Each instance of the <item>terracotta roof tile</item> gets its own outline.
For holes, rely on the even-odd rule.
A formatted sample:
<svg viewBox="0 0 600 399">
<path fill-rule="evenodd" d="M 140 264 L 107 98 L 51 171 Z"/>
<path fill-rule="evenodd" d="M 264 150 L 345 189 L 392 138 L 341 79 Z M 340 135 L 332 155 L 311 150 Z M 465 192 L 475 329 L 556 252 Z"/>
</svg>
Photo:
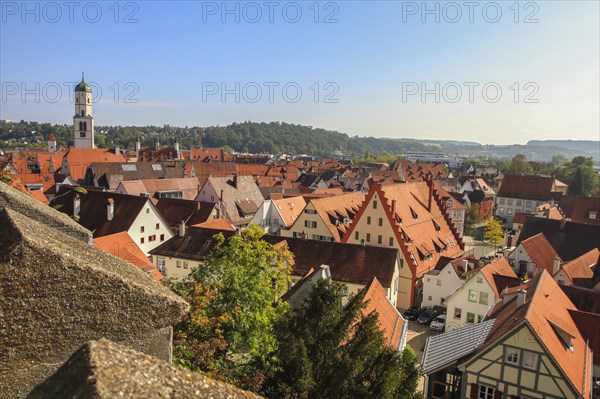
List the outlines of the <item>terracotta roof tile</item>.
<svg viewBox="0 0 600 399">
<path fill-rule="evenodd" d="M 182 191 L 182 199 L 189 200 L 193 200 L 198 194 L 199 187 L 197 178 L 187 177 L 189 178 L 173 178 L 136 180 L 124 181 L 120 183 L 121 188 L 128 194 L 133 195 L 139 195 L 147 192 L 151 197 L 157 196 L 157 193 L 168 191 Z"/>
<path fill-rule="evenodd" d="M 461 247 L 462 243 L 455 231 L 451 228 L 448 216 L 440 205 L 440 199 L 434 188 L 431 204 L 432 209 L 428 210 L 430 189 L 425 181 L 416 183 L 410 183 L 383 185 L 379 187 L 387 202 L 387 206 L 390 211 L 394 199 L 396 204 L 393 214 L 396 228 L 409 256 L 406 261 L 411 262 L 409 258 L 411 253 L 416 263 L 416 275 L 419 276 L 433 269 L 441 256 L 445 256 L 454 258 L 462 255 L 463 251 Z"/>
<path fill-rule="evenodd" d="M 294 255 L 294 264 L 292 268 L 293 274 L 304 276 L 312 268 L 316 269 L 322 265 L 328 265 L 331 270 L 332 280 L 367 285 L 375 276 L 383 286 L 389 289 L 392 285 L 392 279 L 397 262 L 398 250 L 391 248 L 385 248 L 352 244 L 294 238 L 266 235 L 262 238 L 271 244 L 286 243 L 290 252 Z"/>
<path fill-rule="evenodd" d="M 591 267 L 597 264 L 599 258 L 600 252 L 597 247 L 583 255 L 571 261 L 566 263 L 562 267 L 563 270 L 575 285 L 588 285 L 585 283 L 591 282 L 594 276 L 594 273 Z"/>
<path fill-rule="evenodd" d="M 230 232 L 236 231 L 234 227 L 230 222 L 226 220 L 221 218 L 213 219 L 191 226 L 194 227 L 216 230 L 225 231 L 232 231 Z"/>
<path fill-rule="evenodd" d="M 86 170 L 91 163 L 98 162 L 117 162 L 124 163 L 126 160 L 124 156 L 120 154 L 118 155 L 108 149 L 95 148 L 93 149 L 75 148 L 71 147 L 65 155 L 64 158 L 68 164 L 69 172 L 72 179 L 76 181 L 85 177 Z"/>
<path fill-rule="evenodd" d="M 572 260 L 597 247 L 600 237 L 600 225 L 587 224 L 541 218 L 527 218 L 520 233 L 517 245 L 521 242 L 539 233 L 543 233 L 554 249 L 559 255 L 562 260 L 567 261 Z"/>
<path fill-rule="evenodd" d="M 327 228 L 333 236 L 336 242 L 340 242 L 343 236 L 343 231 L 340 227 L 344 228 L 348 226 L 350 221 L 354 218 L 357 213 L 359 208 L 364 200 L 365 194 L 358 192 L 340 195 L 315 199 L 311 199 L 310 202 L 324 222 Z M 349 223 L 343 223 L 344 217 L 349 219 Z M 336 220 L 343 221 L 336 226 Z"/>
<path fill-rule="evenodd" d="M 300 196 L 296 197 L 272 200 L 287 227 L 291 226 L 296 221 L 306 205 L 304 198 Z"/>
<path fill-rule="evenodd" d="M 555 250 L 542 233 L 540 233 L 521 242 L 521 244 L 534 264 L 535 264 L 538 269 L 543 269 L 552 274 L 553 272 L 554 258 L 558 256 Z"/>
<path fill-rule="evenodd" d="M 500 296 L 501 291 L 508 287 L 513 287 L 519 285 L 521 282 L 506 259 L 500 258 L 495 260 L 483 267 L 480 271 L 483 276 L 494 291 L 497 296 Z"/>
<path fill-rule="evenodd" d="M 498 194 L 499 197 L 504 197 L 547 201 L 553 198 L 554 178 L 542 175 L 522 174 L 506 174 L 503 179 Z"/>
<path fill-rule="evenodd" d="M 120 258 L 132 264 L 150 275 L 159 282 L 164 278 L 152 262 L 145 256 L 143 252 L 127 232 L 122 232 L 96 238 L 93 240 L 94 246 L 104 251 Z"/>
<path fill-rule="evenodd" d="M 367 287 L 363 302 L 367 302 L 364 310 L 365 314 L 369 314 L 373 312 L 377 312 L 379 325 L 384 334 L 386 344 L 395 349 L 400 347 L 405 324 L 406 322 L 400 313 L 388 299 L 385 290 L 375 277 Z"/>
<path fill-rule="evenodd" d="M 491 310 L 486 319 L 497 319 L 484 344 L 483 348 L 487 348 L 524 321 L 531 327 L 537 337 L 552 356 L 563 373 L 578 392 L 584 397 L 588 397 L 590 393 L 591 381 L 591 353 L 585 337 L 580 333 L 570 312 L 577 309 L 549 274 L 544 270 L 535 277 L 528 287 L 525 302 L 522 306 L 517 307 L 517 301 L 515 297 L 505 302 L 501 301 Z M 569 348 L 557 331 L 558 327 L 573 335 L 572 341 L 573 351 Z"/>
</svg>

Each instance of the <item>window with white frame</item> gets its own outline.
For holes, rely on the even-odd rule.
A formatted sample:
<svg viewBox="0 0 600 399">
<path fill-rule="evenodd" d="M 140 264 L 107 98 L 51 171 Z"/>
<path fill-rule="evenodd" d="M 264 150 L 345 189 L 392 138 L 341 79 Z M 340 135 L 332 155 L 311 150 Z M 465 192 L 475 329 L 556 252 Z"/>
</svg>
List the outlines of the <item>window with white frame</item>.
<svg viewBox="0 0 600 399">
<path fill-rule="evenodd" d="M 181 268 L 181 261 L 179 260 L 176 261 L 176 266 L 177 268 Z"/>
<path fill-rule="evenodd" d="M 468 312 L 467 315 L 467 320 L 466 318 L 467 323 L 471 323 L 471 324 L 475 323 L 475 314 L 470 312 Z"/>
<path fill-rule="evenodd" d="M 468 301 L 473 302 L 477 302 L 477 291 L 473 290 L 469 290 L 468 299 Z"/>
<path fill-rule="evenodd" d="M 519 360 L 520 350 L 516 348 L 507 347 L 505 353 L 505 361 L 506 363 L 518 366 L 519 364 Z"/>
<path fill-rule="evenodd" d="M 460 320 L 462 315 L 462 311 L 461 308 L 455 308 L 454 311 L 454 318 L 458 320 Z"/>
<path fill-rule="evenodd" d="M 527 351 L 523 351 L 523 358 L 522 365 L 523 367 L 528 369 L 535 370 L 537 369 L 538 358 L 538 354 L 531 352 Z"/>
<path fill-rule="evenodd" d="M 494 399 L 494 397 L 495 389 L 484 385 L 480 385 L 479 388 L 478 399 Z"/>
<path fill-rule="evenodd" d="M 488 293 L 484 292 L 480 292 L 479 297 L 479 303 L 485 305 L 489 304 L 488 303 Z"/>
</svg>

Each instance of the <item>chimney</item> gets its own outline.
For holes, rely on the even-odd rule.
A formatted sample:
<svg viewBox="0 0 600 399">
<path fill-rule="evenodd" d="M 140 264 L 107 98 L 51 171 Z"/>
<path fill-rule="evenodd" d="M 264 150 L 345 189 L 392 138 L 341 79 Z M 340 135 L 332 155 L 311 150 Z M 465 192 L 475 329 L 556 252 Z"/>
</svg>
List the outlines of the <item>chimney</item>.
<svg viewBox="0 0 600 399">
<path fill-rule="evenodd" d="M 550 215 L 550 209 L 548 208 L 544 210 L 544 215 L 546 219 L 548 219 Z"/>
<path fill-rule="evenodd" d="M 117 146 L 115 148 L 115 155 L 120 155 L 120 148 L 121 147 Z"/>
<path fill-rule="evenodd" d="M 391 208 L 392 215 L 395 215 L 396 205 L 397 200 L 396 199 L 392 199 L 392 203 Z"/>
<path fill-rule="evenodd" d="M 107 201 L 107 219 L 108 221 L 112 221 L 114 217 L 114 200 L 111 198 L 110 197 Z"/>
<path fill-rule="evenodd" d="M 135 146 L 136 157 L 139 157 L 139 153 L 141 148 L 141 142 L 139 141 L 139 137 L 138 135 L 138 140 L 136 141 Z"/>
<path fill-rule="evenodd" d="M 73 216 L 78 216 L 78 215 L 80 212 L 80 204 L 81 202 L 79 194 L 75 194 L 75 195 L 73 198 Z"/>
<path fill-rule="evenodd" d="M 469 261 L 466 259 L 464 259 L 463 262 L 463 267 L 465 272 L 469 271 Z"/>
<path fill-rule="evenodd" d="M 552 275 L 554 276 L 560 270 L 560 266 L 561 260 L 558 256 L 555 256 L 553 260 L 553 266 Z"/>
<path fill-rule="evenodd" d="M 178 142 L 175 142 L 174 148 L 176 152 L 176 156 L 178 160 L 181 159 L 180 147 Z"/>
<path fill-rule="evenodd" d="M 522 288 L 518 291 L 517 296 L 516 303 L 516 307 L 519 308 L 525 303 L 526 295 L 527 291 L 523 288 Z"/>
<path fill-rule="evenodd" d="M 567 220 L 568 219 L 565 218 L 561 219 L 560 224 L 560 229 L 561 231 L 564 230 L 564 229 L 566 225 Z"/>
<path fill-rule="evenodd" d="M 178 233 L 179 237 L 184 237 L 186 233 L 186 227 L 184 219 L 183 221 L 182 219 L 179 223 Z"/>
<path fill-rule="evenodd" d="M 434 185 L 433 179 L 429 174 L 428 176 L 427 183 L 429 188 L 428 193 L 428 211 L 431 212 L 432 208 L 433 193 L 433 189 Z"/>
<path fill-rule="evenodd" d="M 233 186 L 236 188 L 238 188 L 238 177 L 237 173 L 234 173 L 233 176 Z"/>
<path fill-rule="evenodd" d="M 223 188 L 220 192 L 220 201 L 223 201 L 224 197 L 224 192 Z"/>
</svg>

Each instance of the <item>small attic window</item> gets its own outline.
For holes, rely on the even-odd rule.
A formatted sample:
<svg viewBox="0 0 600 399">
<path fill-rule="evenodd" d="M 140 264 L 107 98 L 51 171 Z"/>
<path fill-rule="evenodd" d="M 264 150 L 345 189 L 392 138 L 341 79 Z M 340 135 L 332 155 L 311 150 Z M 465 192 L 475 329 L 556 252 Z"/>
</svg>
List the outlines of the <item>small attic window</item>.
<svg viewBox="0 0 600 399">
<path fill-rule="evenodd" d="M 595 220 L 597 217 L 597 211 L 589 211 L 589 219 Z"/>
<path fill-rule="evenodd" d="M 410 212 L 411 210 L 411 214 L 413 218 L 414 219 L 418 219 L 418 214 L 412 209 L 413 208 L 409 206 Z"/>
<path fill-rule="evenodd" d="M 450 198 L 446 203 L 446 204 L 448 208 L 452 208 L 453 206 L 453 202 Z"/>
</svg>

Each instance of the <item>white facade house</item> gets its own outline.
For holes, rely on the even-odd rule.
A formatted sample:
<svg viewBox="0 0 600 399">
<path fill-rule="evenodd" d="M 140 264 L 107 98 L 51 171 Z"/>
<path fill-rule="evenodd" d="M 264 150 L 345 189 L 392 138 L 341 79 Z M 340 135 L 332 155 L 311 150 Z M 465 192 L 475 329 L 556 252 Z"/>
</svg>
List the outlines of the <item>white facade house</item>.
<svg viewBox="0 0 600 399">
<path fill-rule="evenodd" d="M 476 263 L 475 259 L 460 258 L 455 260 L 450 260 L 444 265 L 443 264 L 423 276 L 423 297 L 421 307 L 431 307 L 444 305 L 444 301 L 461 286 L 465 283 L 466 279 L 470 272 L 472 273 L 476 267 Z"/>
<path fill-rule="evenodd" d="M 481 322 L 490 309 L 501 299 L 500 294 L 505 287 L 512 287 L 520 285 L 520 281 L 517 277 L 508 263 L 505 259 L 498 259 L 475 272 L 467 281 L 448 297 L 445 303 L 447 308 L 446 327 L 446 331 L 450 331 L 456 329 L 472 324 Z"/>
<path fill-rule="evenodd" d="M 260 226 L 266 234 L 279 234 L 281 228 L 290 228 L 302 213 L 306 203 L 303 197 L 294 197 L 285 199 L 271 200 L 265 200 L 261 205 L 250 222 Z"/>
</svg>

